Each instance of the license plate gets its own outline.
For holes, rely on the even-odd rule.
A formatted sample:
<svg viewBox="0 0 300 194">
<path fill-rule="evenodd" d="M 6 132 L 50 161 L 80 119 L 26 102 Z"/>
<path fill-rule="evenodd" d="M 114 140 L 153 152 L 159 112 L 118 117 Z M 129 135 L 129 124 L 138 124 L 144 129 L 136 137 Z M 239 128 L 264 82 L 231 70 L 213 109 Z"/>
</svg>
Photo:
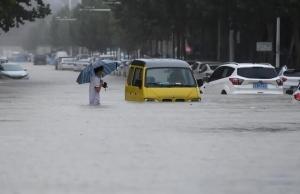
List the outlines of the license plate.
<svg viewBox="0 0 300 194">
<path fill-rule="evenodd" d="M 254 83 L 253 86 L 254 89 L 268 89 L 268 84 L 259 82 L 260 83 Z"/>
</svg>

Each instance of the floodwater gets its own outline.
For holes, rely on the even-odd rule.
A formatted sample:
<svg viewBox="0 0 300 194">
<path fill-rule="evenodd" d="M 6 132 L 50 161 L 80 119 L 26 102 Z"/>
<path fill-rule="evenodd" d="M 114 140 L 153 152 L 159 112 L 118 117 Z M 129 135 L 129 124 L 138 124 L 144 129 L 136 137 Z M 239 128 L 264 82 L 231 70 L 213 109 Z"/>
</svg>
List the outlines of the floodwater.
<svg viewBox="0 0 300 194">
<path fill-rule="evenodd" d="M 55 71 L 53 66 L 36 66 L 28 65 L 31 76 L 30 80 L 0 80 L 0 194 L 147 194 L 241 194 L 251 194 L 255 193 L 266 194 L 300 194 L 300 104 L 293 102 L 289 96 L 205 96 L 201 103 L 130 103 L 124 101 L 124 79 L 111 76 L 106 79 L 110 86 L 108 90 L 101 93 L 102 107 L 88 107 L 88 85 L 80 86 L 75 83 L 78 73 L 67 71 Z"/>
</svg>

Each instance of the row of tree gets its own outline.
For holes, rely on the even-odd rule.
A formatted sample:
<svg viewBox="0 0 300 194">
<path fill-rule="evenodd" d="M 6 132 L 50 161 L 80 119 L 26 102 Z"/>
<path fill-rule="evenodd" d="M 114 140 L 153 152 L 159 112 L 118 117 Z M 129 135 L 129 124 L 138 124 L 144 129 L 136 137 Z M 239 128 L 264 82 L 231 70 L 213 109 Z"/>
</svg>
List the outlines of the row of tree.
<svg viewBox="0 0 300 194">
<path fill-rule="evenodd" d="M 254 61 L 261 60 L 273 62 L 275 52 L 265 53 L 260 53 L 256 52 L 256 43 L 264 41 L 273 42 L 275 49 L 276 21 L 277 16 L 282 18 L 282 64 L 300 65 L 300 41 L 299 37 L 300 1 L 296 0 L 250 0 L 166 0 L 162 1 L 158 0 L 122 0 L 122 5 L 115 7 L 115 16 L 118 23 L 122 30 L 123 36 L 122 40 L 126 49 L 137 49 L 141 48 L 143 53 L 154 54 L 161 54 L 153 51 L 161 47 L 160 43 L 165 41 L 172 42 L 173 48 L 173 56 L 187 58 L 185 57 L 215 60 L 229 60 L 229 43 L 230 31 L 233 37 L 235 51 L 235 60 L 246 61 Z M 191 47 L 192 52 L 186 53 L 188 51 L 187 46 Z"/>
<path fill-rule="evenodd" d="M 50 14 L 51 13 L 50 6 L 50 5 L 46 3 L 42 0 L 1 0 L 0 3 L 0 29 L 4 31 L 4 32 L 8 32 L 11 28 L 18 27 L 19 25 L 23 25 L 26 21 L 34 21 L 39 18 L 43 18 Z"/>
<path fill-rule="evenodd" d="M 275 54 L 276 18 L 280 17 L 282 22 L 281 43 L 281 61 L 281 65 L 300 66 L 300 26 L 299 22 L 300 16 L 300 0 L 294 0 L 220 0 L 118 0 L 83 0 L 82 4 L 71 10 L 64 8 L 48 22 L 41 23 L 39 28 L 34 29 L 39 31 L 43 28 L 50 32 L 45 38 L 44 32 L 39 39 L 35 32 L 32 41 L 40 39 L 43 43 L 48 41 L 53 46 L 59 48 L 74 46 L 85 47 L 92 51 L 103 51 L 109 48 L 115 49 L 121 47 L 123 51 L 156 57 L 163 56 L 189 59 L 212 60 L 228 61 L 231 54 L 235 61 L 253 61 L 274 62 Z M 256 42 L 273 42 L 273 52 L 260 53 L 256 51 Z M 87 8 L 111 8 L 113 12 L 103 12 L 87 11 Z M 47 5 L 42 4 L 41 14 L 46 14 Z M 42 0 L 33 0 L 39 3 Z"/>
</svg>

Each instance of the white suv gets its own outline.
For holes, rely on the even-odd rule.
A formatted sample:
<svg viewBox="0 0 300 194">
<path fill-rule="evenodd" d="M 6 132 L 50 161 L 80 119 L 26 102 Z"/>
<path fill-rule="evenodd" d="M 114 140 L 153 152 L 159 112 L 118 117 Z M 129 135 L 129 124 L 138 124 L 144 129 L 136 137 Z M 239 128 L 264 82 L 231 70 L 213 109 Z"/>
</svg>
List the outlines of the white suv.
<svg viewBox="0 0 300 194">
<path fill-rule="evenodd" d="M 275 68 L 269 64 L 265 64 L 235 63 L 229 63 L 223 65 L 216 69 L 210 78 L 208 83 L 205 84 L 203 88 L 205 93 L 226 94 L 283 94 L 283 83 L 281 79 L 277 75 Z"/>
</svg>

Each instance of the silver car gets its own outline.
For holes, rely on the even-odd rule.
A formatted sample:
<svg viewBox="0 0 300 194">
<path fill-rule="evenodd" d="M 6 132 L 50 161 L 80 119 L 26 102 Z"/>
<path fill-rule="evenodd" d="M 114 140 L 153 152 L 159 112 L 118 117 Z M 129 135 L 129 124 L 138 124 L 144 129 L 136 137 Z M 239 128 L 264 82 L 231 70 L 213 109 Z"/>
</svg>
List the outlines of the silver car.
<svg viewBox="0 0 300 194">
<path fill-rule="evenodd" d="M 81 71 L 94 62 L 93 58 L 89 58 L 87 59 L 83 59 L 76 61 L 75 61 L 73 69 L 75 71 Z"/>
<path fill-rule="evenodd" d="M 191 67 L 196 80 L 207 81 L 214 71 L 216 69 L 223 64 L 220 62 L 195 62 Z"/>
<path fill-rule="evenodd" d="M 58 63 L 57 70 L 72 70 L 74 69 L 75 59 L 76 58 L 67 57 L 65 58 L 61 58 L 60 62 Z"/>
<path fill-rule="evenodd" d="M 23 68 L 20 64 L 14 63 L 5 63 L 0 65 L 0 77 L 4 77 L 14 79 L 18 79 L 29 78 L 29 75 L 26 69 Z"/>
<path fill-rule="evenodd" d="M 296 90 L 299 84 L 300 80 L 300 70 L 292 69 L 288 69 L 285 65 L 279 73 L 279 77 L 282 79 L 283 83 L 284 92 L 288 94 L 293 94 Z"/>
</svg>

